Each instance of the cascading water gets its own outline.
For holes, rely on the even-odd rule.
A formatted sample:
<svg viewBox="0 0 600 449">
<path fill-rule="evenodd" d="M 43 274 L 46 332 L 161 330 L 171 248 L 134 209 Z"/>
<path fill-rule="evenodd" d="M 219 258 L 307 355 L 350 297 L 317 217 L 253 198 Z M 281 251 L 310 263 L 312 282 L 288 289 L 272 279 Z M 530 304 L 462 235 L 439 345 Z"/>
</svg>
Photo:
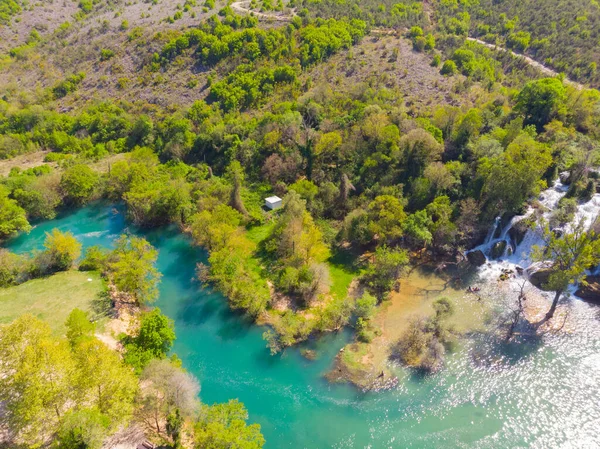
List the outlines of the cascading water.
<svg viewBox="0 0 600 449">
<path fill-rule="evenodd" d="M 513 217 L 508 224 L 503 227 L 498 237 L 494 237 L 500 223 L 500 217 L 496 218 L 484 242 L 470 251 L 481 251 L 487 259 L 485 264 L 480 267 L 479 274 L 482 281 L 496 281 L 501 274 L 510 271 L 520 271 L 533 265 L 532 256 L 534 246 L 543 244 L 541 232 L 539 225 L 542 221 L 549 222 L 561 199 L 566 195 L 568 187 L 558 179 L 552 187 L 542 192 L 539 197 L 535 208 L 530 206 L 525 214 Z M 596 193 L 589 201 L 578 205 L 572 222 L 554 229 L 566 232 L 571 231 L 574 225 L 581 222 L 585 229 L 589 229 L 594 222 L 600 215 L 600 194 Z M 520 242 L 513 238 L 510 231 L 522 221 L 532 216 L 536 210 L 540 214 L 535 225 L 527 229 Z M 595 271 L 600 272 L 600 266 Z"/>
</svg>

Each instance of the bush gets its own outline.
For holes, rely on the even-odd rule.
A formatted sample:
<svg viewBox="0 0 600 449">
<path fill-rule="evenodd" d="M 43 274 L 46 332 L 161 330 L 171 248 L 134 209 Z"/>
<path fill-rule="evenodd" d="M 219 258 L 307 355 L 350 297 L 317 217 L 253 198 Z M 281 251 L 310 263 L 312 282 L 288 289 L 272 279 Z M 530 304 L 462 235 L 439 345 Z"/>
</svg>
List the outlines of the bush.
<svg viewBox="0 0 600 449">
<path fill-rule="evenodd" d="M 107 49 L 102 49 L 101 52 L 100 60 L 103 61 L 105 61 L 111 59 L 113 56 L 114 58 L 115 53 L 113 50 Z"/>
<path fill-rule="evenodd" d="M 64 233 L 57 229 L 53 229 L 50 233 L 46 233 L 46 238 L 44 244 L 45 252 L 48 256 L 48 271 L 52 272 L 57 271 L 65 271 L 70 269 L 81 254 L 81 244 L 70 231 Z"/>
<path fill-rule="evenodd" d="M 98 181 L 98 177 L 97 173 L 87 166 L 82 164 L 75 165 L 66 170 L 61 177 L 60 186 L 65 196 L 65 201 L 78 206 L 84 204 L 90 200 L 93 194 Z"/>
<path fill-rule="evenodd" d="M 455 62 L 451 60 L 446 60 L 444 63 L 440 72 L 441 74 L 446 76 L 450 76 L 454 75 L 457 71 L 457 67 Z"/>
</svg>

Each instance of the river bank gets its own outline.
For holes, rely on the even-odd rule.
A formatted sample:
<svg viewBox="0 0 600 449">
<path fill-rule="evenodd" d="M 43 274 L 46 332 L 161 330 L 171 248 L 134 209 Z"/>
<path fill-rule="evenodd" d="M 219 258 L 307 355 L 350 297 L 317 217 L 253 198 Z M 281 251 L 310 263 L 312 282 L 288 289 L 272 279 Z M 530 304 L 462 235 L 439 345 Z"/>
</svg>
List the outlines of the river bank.
<svg viewBox="0 0 600 449">
<path fill-rule="evenodd" d="M 228 308 L 226 299 L 220 294 L 202 286 L 195 280 L 195 263 L 206 262 L 206 254 L 172 227 L 141 234 L 159 249 L 158 268 L 163 274 L 157 306 L 175 322 L 177 337 L 173 350 L 179 355 L 185 368 L 199 379 L 202 387 L 201 398 L 205 403 L 223 402 L 235 397 L 246 404 L 252 421 L 260 423 L 269 449 L 289 448 L 408 447 L 427 449 L 443 445 L 449 448 L 472 447 L 487 449 L 498 447 L 559 447 L 574 438 L 588 448 L 599 442 L 596 427 L 598 416 L 591 414 L 600 399 L 600 390 L 594 380 L 600 375 L 600 331 L 592 307 L 580 301 L 570 302 L 571 333 L 545 334 L 532 345 L 499 346 L 476 332 L 447 358 L 445 368 L 437 374 L 425 377 L 401 366 L 393 366 L 397 384 L 383 391 L 363 391 L 346 384 L 330 384 L 325 377 L 341 348 L 351 343 L 352 335 L 346 330 L 312 339 L 272 357 L 262 337 L 263 330 Z M 11 250 L 22 252 L 41 247 L 46 232 L 56 227 L 72 231 L 85 247 L 96 245 L 111 247 L 115 238 L 128 229 L 123 213 L 114 214 L 110 206 L 93 205 L 51 221 L 41 223 L 28 235 L 22 235 L 8 243 Z M 463 292 L 466 284 L 457 289 L 465 298 L 465 308 L 479 304 Z M 430 295 L 420 304 L 426 311 L 434 296 Z M 391 304 L 390 310 L 402 311 L 402 303 Z M 311 360 L 302 354 L 312 351 Z M 435 291 L 440 283 L 431 281 Z M 425 288 L 419 281 L 415 288 Z"/>
</svg>

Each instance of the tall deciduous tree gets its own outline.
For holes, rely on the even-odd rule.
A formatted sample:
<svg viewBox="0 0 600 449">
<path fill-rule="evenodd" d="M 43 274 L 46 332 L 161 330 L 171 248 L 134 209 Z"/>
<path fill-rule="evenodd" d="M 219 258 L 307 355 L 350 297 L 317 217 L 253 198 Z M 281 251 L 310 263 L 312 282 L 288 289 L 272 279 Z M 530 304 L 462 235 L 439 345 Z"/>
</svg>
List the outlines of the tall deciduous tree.
<svg viewBox="0 0 600 449">
<path fill-rule="evenodd" d="M 562 81 L 556 78 L 546 78 L 528 82 L 517 96 L 517 102 L 516 109 L 524 115 L 525 119 L 525 125 L 530 124 L 535 125 L 538 131 L 542 131 L 545 125 L 555 118 L 560 119 L 564 118 L 566 111 L 566 91 Z"/>
<path fill-rule="evenodd" d="M 198 422 L 195 427 L 195 449 L 225 449 L 229 448 L 246 449 L 259 449 L 263 447 L 265 440 L 260 431 L 260 425 L 257 424 L 247 425 L 248 413 L 243 404 L 236 400 L 232 400 L 223 404 L 216 404 L 212 406 L 205 406 L 202 411 Z"/>
<path fill-rule="evenodd" d="M 46 238 L 44 242 L 44 247 L 49 258 L 48 262 L 50 271 L 65 271 L 70 269 L 81 254 L 81 244 L 70 231 L 63 232 L 55 228 L 50 233 L 46 233 Z"/>
<path fill-rule="evenodd" d="M 16 201 L 8 197 L 8 192 L 4 187 L 0 185 L 0 239 L 3 239 L 20 231 L 24 231 L 28 232 L 31 228 L 27 220 L 25 211 L 20 207 L 18 205 Z"/>
<path fill-rule="evenodd" d="M 150 429 L 158 435 L 162 435 L 166 429 L 165 420 L 168 424 L 169 416 L 176 415 L 184 419 L 191 417 L 198 411 L 200 404 L 198 398 L 200 387 L 196 379 L 191 375 L 167 360 L 155 360 L 151 361 L 141 374 L 141 379 L 146 383 L 146 387 L 140 391 L 137 399 L 138 407 L 135 415 Z M 174 441 L 176 436 L 171 436 Z"/>
<path fill-rule="evenodd" d="M 555 291 L 555 295 L 551 307 L 540 324 L 550 320 L 554 314 L 560 299 L 567 289 L 569 285 L 584 281 L 586 276 L 586 271 L 600 263 L 600 240 L 593 230 L 585 231 L 584 223 L 580 222 L 575 227 L 572 232 L 568 232 L 560 236 L 551 231 L 547 224 L 543 229 L 544 246 L 535 248 L 533 257 L 538 260 L 552 260 L 551 272 L 544 288 Z"/>
<path fill-rule="evenodd" d="M 147 240 L 133 236 L 127 236 L 123 235 L 117 241 L 116 247 L 111 256 L 108 266 L 109 278 L 119 290 L 131 294 L 135 301 L 140 304 L 146 304 L 154 301 L 158 295 L 158 284 L 160 280 L 160 274 L 154 265 L 157 259 L 158 254 L 156 250 Z"/>
<path fill-rule="evenodd" d="M 76 367 L 66 341 L 58 341 L 51 337 L 50 327 L 30 315 L 23 315 L 11 324 L 0 328 L 0 359 L 2 363 L 2 376 L 0 376 L 0 401 L 4 401 L 8 414 L 9 428 L 16 434 L 18 439 L 26 441 L 32 445 L 43 443 L 56 429 L 62 417 L 70 405 L 73 398 L 72 386 Z"/>
</svg>

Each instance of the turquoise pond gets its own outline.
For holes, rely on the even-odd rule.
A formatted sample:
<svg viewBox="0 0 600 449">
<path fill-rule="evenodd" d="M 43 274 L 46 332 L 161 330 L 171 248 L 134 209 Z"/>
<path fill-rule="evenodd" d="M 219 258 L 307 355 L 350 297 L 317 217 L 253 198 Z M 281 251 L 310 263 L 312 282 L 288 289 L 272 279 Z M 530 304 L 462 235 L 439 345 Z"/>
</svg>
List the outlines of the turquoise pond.
<svg viewBox="0 0 600 449">
<path fill-rule="evenodd" d="M 348 385 L 331 385 L 323 378 L 340 348 L 352 338 L 349 331 L 327 336 L 308 344 L 318 352 L 318 360 L 310 361 L 301 356 L 298 348 L 286 351 L 283 355 L 271 356 L 262 338 L 263 330 L 228 310 L 225 299 L 219 294 L 201 287 L 194 279 L 195 264 L 206 260 L 206 252 L 191 246 L 189 240 L 174 230 L 162 230 L 142 234 L 159 250 L 158 268 L 163 274 L 157 306 L 175 321 L 177 338 L 174 350 L 201 383 L 201 398 L 205 403 L 222 402 L 234 397 L 245 403 L 252 422 L 259 422 L 267 441 L 266 449 L 375 448 L 600 448 L 600 326 L 598 309 L 578 301 L 573 304 L 571 312 L 578 327 L 568 335 L 546 336 L 542 340 L 512 347 L 497 346 L 475 335 L 448 360 L 446 369 L 440 374 L 424 377 L 398 369 L 400 384 L 391 391 L 363 393 Z M 46 232 L 54 228 L 72 231 L 86 247 L 93 245 L 110 246 L 117 236 L 128 231 L 123 215 L 109 205 L 93 205 L 51 221 L 38 224 L 29 235 L 22 235 L 10 241 L 7 247 L 19 253 L 41 248 Z"/>
</svg>

